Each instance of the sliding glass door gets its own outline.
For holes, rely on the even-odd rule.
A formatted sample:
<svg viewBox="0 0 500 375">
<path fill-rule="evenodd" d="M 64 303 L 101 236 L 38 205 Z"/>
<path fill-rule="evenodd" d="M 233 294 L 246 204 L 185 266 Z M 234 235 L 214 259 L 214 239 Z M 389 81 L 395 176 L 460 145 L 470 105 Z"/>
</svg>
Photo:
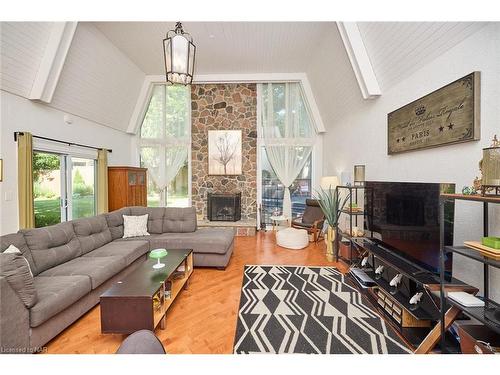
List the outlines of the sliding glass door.
<svg viewBox="0 0 500 375">
<path fill-rule="evenodd" d="M 65 204 L 63 190 L 64 192 L 66 183 L 63 171 L 64 160 L 62 155 L 44 152 L 34 152 L 33 154 L 33 189 L 34 201 L 35 223 L 35 227 L 42 227 L 59 223 L 65 220 L 62 208 Z"/>
<path fill-rule="evenodd" d="M 85 217 L 94 216 L 96 212 L 96 206 L 95 181 L 96 177 L 95 168 L 95 160 L 82 158 L 70 157 L 71 169 L 70 193 L 71 198 L 68 203 L 68 211 L 70 211 L 70 219 L 75 219 Z"/>
<path fill-rule="evenodd" d="M 35 150 L 33 156 L 33 174 L 35 226 L 42 227 L 78 218 L 93 216 L 96 212 L 96 196 L 95 192 L 96 180 L 96 160 L 68 155 Z"/>
</svg>

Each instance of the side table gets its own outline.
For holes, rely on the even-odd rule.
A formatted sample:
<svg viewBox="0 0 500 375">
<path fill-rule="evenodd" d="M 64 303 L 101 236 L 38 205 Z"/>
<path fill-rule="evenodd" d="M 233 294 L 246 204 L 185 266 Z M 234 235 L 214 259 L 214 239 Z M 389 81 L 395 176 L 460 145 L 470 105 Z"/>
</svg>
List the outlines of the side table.
<svg viewBox="0 0 500 375">
<path fill-rule="evenodd" d="M 272 222 L 272 228 L 273 232 L 276 232 L 278 229 L 280 221 L 281 222 L 285 222 L 287 223 L 287 227 L 290 226 L 289 218 L 283 215 L 276 216 L 272 215 L 274 216 L 270 216 L 270 218 Z"/>
</svg>

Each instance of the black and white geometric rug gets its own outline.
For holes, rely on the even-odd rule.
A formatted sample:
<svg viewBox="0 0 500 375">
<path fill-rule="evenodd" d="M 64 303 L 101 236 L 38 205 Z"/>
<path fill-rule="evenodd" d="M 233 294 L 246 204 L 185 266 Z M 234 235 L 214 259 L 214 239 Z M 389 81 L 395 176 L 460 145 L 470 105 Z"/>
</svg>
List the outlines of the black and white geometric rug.
<svg viewBox="0 0 500 375">
<path fill-rule="evenodd" d="M 332 267 L 264 266 L 245 266 L 244 275 L 234 347 L 234 353 L 312 353 L 325 354 L 358 353 L 411 353 L 390 326 L 386 325 L 382 318 L 363 303 L 360 293 L 344 282 L 344 275 Z"/>
</svg>

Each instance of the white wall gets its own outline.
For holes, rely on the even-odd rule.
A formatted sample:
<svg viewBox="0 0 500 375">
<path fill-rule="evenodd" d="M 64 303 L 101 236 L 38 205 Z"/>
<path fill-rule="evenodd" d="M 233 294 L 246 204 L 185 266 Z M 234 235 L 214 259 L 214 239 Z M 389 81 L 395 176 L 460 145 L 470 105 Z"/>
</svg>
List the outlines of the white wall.
<svg viewBox="0 0 500 375">
<path fill-rule="evenodd" d="M 381 97 L 373 101 L 351 100 L 344 102 L 345 106 L 337 112 L 327 113 L 325 117 L 330 120 L 325 138 L 324 157 L 324 173 L 328 175 L 343 172 L 349 176 L 354 164 L 366 164 L 366 179 L 371 180 L 384 180 L 430 182 L 455 182 L 459 191 L 465 185 L 471 185 L 474 178 L 479 175 L 478 162 L 482 157 L 482 148 L 489 145 L 494 134 L 500 134 L 500 24 L 496 23 L 483 28 L 416 72 L 406 77 L 383 93 Z M 481 71 L 481 141 L 411 152 L 392 156 L 387 156 L 387 113 L 392 111 L 440 87 L 472 72 Z M 455 233 L 455 242 L 460 245 L 464 240 L 479 239 L 482 234 L 482 205 L 475 203 L 457 202 Z M 482 267 L 477 263 L 458 256 L 454 262 L 454 275 L 464 281 L 479 287 L 482 285 Z M 490 234 L 500 235 L 500 207 L 491 208 Z M 494 291 L 495 299 L 500 301 L 500 272 L 495 272 L 491 277 L 491 286 L 490 291 Z M 314 89 L 315 79 L 310 79 Z"/>
<path fill-rule="evenodd" d="M 63 69 L 50 106 L 111 127 L 120 130 L 126 131 L 133 110 L 136 104 L 145 75 L 134 63 L 102 34 L 96 27 L 89 23 L 84 22 L 78 24 L 72 43 L 65 61 Z"/>
<path fill-rule="evenodd" d="M 0 120 L 1 129 L 0 136 L 0 156 L 3 160 L 4 165 L 3 182 L 0 182 L 0 234 L 12 233 L 18 230 L 17 182 L 17 147 L 12 135 L 16 131 L 28 131 L 36 135 L 98 147 L 110 148 L 114 151 L 109 154 L 109 165 L 129 165 L 131 161 L 130 148 L 131 136 L 123 132 L 71 115 L 73 123 L 68 125 L 63 120 L 65 113 L 45 105 L 32 102 L 26 99 L 0 90 L 0 99 L 1 103 Z"/>
</svg>

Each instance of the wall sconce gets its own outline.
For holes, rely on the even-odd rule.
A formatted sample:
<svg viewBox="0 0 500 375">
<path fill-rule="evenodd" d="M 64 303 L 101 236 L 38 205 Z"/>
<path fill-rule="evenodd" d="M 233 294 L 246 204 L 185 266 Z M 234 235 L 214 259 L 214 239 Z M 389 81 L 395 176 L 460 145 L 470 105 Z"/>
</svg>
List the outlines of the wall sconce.
<svg viewBox="0 0 500 375">
<path fill-rule="evenodd" d="M 363 186 L 365 182 L 365 165 L 355 165 L 354 168 L 354 185 L 357 186 Z"/>
</svg>

